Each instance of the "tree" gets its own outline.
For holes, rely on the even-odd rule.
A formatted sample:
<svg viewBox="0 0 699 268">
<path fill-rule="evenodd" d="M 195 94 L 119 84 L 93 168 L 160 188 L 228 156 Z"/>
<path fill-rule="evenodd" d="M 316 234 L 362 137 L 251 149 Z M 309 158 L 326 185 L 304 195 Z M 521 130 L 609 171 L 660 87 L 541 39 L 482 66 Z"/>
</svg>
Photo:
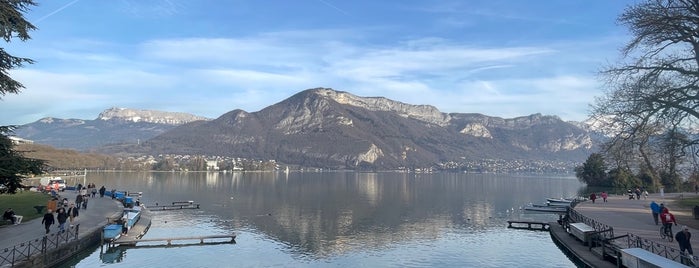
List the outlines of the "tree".
<svg viewBox="0 0 699 268">
<path fill-rule="evenodd" d="M 30 40 L 29 31 L 37 28 L 24 18 L 23 13 L 27 12 L 31 6 L 37 5 L 31 0 L 2 0 L 0 3 L 0 34 L 6 42 L 10 42 L 13 38 L 17 38 L 22 41 Z M 26 63 L 30 65 L 34 61 L 30 59 L 13 56 L 6 52 L 4 48 L 0 48 L 0 97 L 9 93 L 18 94 L 24 87 L 21 83 L 13 79 L 9 75 L 9 70 L 21 67 Z"/>
<path fill-rule="evenodd" d="M 15 193 L 17 189 L 21 186 L 21 182 L 24 177 L 23 174 L 33 174 L 37 175 L 42 173 L 45 166 L 44 161 L 24 157 L 20 152 L 13 150 L 13 142 L 4 134 L 13 130 L 9 127 L 0 127 L 0 154 L 0 183 L 6 187 L 9 193 Z"/>
<path fill-rule="evenodd" d="M 24 157 L 20 152 L 14 150 L 12 142 L 8 136 L 14 128 L 13 126 L 0 126 L 0 183 L 7 187 L 10 193 L 15 193 L 17 188 L 20 186 L 23 176 L 29 174 L 41 174 L 45 165 L 44 161 Z M 37 28 L 26 20 L 23 14 L 28 11 L 30 7 L 37 5 L 31 0 L 0 0 L 0 34 L 6 42 L 10 42 L 13 38 L 17 38 L 22 41 L 27 41 L 30 37 L 28 32 Z M 21 83 L 13 79 L 9 75 L 9 70 L 21 67 L 26 63 L 30 64 L 34 62 L 30 59 L 13 56 L 6 52 L 4 48 L 0 48 L 0 97 L 10 94 L 18 94 L 24 87 Z"/>
<path fill-rule="evenodd" d="M 591 154 L 583 165 L 575 168 L 576 177 L 582 182 L 587 184 L 589 186 L 612 186 L 611 182 L 608 178 L 606 171 L 607 168 L 602 155 L 598 153 Z"/>
<path fill-rule="evenodd" d="M 602 119 L 613 132 L 617 141 L 631 144 L 641 156 L 649 175 L 653 177 L 654 184 L 659 182 L 660 176 L 653 163 L 649 152 L 651 137 L 660 133 L 666 133 L 676 126 L 687 127 L 694 126 L 699 118 L 699 33 L 699 3 L 695 0 L 648 0 L 629 7 L 618 18 L 619 23 L 628 27 L 633 37 L 629 43 L 622 49 L 622 59 L 618 64 L 605 68 L 600 75 L 606 82 L 606 90 L 604 96 L 595 100 L 592 109 L 593 118 Z M 696 138 L 681 145 L 690 146 L 699 142 Z M 663 169 L 662 173 L 675 172 Z"/>
</svg>

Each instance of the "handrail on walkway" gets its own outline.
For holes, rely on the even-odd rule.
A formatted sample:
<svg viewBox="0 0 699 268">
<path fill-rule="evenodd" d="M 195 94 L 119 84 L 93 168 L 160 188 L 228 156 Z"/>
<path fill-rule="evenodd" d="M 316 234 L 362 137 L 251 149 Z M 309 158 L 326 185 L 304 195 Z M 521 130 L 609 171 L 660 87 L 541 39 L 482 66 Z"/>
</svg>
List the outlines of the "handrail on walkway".
<svg viewBox="0 0 699 268">
<path fill-rule="evenodd" d="M 653 253 L 683 264 L 699 264 L 699 257 L 690 255 L 680 251 L 679 249 L 656 242 L 636 235 L 628 232 L 627 246 L 630 248 L 635 247 L 644 249 Z"/>
<path fill-rule="evenodd" d="M 23 261 L 29 260 L 33 255 L 44 254 L 48 251 L 57 248 L 62 245 L 78 239 L 79 228 L 80 224 L 76 224 L 73 230 L 69 230 L 65 232 L 52 233 L 44 236 L 6 248 L 0 250 L 0 267 L 8 266 L 13 267 Z"/>
</svg>

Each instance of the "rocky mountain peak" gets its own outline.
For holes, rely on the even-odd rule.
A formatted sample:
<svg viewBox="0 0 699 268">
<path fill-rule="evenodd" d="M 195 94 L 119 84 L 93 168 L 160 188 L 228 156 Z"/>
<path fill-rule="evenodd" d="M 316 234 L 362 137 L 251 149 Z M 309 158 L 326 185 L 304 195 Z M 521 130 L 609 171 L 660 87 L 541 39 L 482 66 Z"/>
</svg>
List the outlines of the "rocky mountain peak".
<svg viewBox="0 0 699 268">
<path fill-rule="evenodd" d="M 381 97 L 360 97 L 346 92 L 334 90 L 330 88 L 316 88 L 309 91 L 323 97 L 329 98 L 340 104 L 349 105 L 363 108 L 372 111 L 376 111 L 393 112 L 407 118 L 411 118 L 442 126 L 448 125 L 451 118 L 448 114 L 440 112 L 436 107 L 429 105 L 413 105 L 400 102 Z"/>
<path fill-rule="evenodd" d="M 163 124 L 174 125 L 179 125 L 199 120 L 210 120 L 206 118 L 186 113 L 158 111 L 154 110 L 144 110 L 112 107 L 100 113 L 97 119 L 105 121 L 110 120 L 114 120 L 134 122 L 143 122 Z"/>
</svg>

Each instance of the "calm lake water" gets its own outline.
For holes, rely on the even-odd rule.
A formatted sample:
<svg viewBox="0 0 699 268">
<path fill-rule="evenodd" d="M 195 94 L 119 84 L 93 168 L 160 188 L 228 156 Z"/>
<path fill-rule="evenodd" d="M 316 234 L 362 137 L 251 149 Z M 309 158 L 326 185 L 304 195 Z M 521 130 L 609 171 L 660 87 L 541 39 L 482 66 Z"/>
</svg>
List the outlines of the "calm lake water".
<svg viewBox="0 0 699 268">
<path fill-rule="evenodd" d="M 340 172 L 302 173 L 162 173 L 88 173 L 87 181 L 112 189 L 143 192 L 142 201 L 148 205 L 190 200 L 201 204 L 201 210 L 155 211 L 152 227 L 144 238 L 171 237 L 237 233 L 237 244 L 200 245 L 173 247 L 141 247 L 113 250 L 101 255 L 99 247 L 80 256 L 63 267 L 360 267 L 576 267 L 555 245 L 547 232 L 508 229 L 506 221 L 511 219 L 549 221 L 555 221 L 557 216 L 525 213 L 519 208 L 530 203 L 544 203 L 546 197 L 575 196 L 582 186 L 574 177 L 443 174 L 366 173 Z"/>
</svg>

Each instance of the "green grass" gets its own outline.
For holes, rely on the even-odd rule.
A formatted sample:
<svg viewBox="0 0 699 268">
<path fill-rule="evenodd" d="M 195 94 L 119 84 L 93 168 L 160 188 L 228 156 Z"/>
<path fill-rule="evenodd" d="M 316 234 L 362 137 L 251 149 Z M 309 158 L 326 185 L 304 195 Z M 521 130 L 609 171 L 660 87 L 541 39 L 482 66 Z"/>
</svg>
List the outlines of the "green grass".
<svg viewBox="0 0 699 268">
<path fill-rule="evenodd" d="M 50 199 L 50 195 L 38 192 L 23 191 L 15 194 L 0 194 L 0 209 L 3 213 L 8 208 L 13 208 L 15 214 L 23 216 L 22 223 L 43 216 L 43 214 L 38 214 L 34 206 L 39 205 L 46 206 L 48 201 Z M 0 225 L 6 225 L 10 223 L 4 220 L 2 220 Z"/>
<path fill-rule="evenodd" d="M 682 207 L 691 209 L 699 205 L 699 197 L 690 197 L 688 198 L 678 199 L 677 202 L 678 205 Z"/>
</svg>

